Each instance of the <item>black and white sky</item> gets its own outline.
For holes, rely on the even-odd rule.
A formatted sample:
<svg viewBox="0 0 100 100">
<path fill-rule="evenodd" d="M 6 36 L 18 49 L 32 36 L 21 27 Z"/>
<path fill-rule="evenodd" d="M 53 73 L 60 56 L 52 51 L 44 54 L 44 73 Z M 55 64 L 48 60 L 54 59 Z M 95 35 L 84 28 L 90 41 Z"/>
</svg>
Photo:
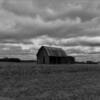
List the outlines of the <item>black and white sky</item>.
<svg viewBox="0 0 100 100">
<path fill-rule="evenodd" d="M 65 50 L 67 54 L 70 54 L 75 56 L 79 59 L 85 59 L 100 60 L 100 0 L 0 0 L 0 56 L 3 57 L 19 57 L 23 59 L 34 59 L 38 49 L 42 45 L 54 46 L 61 47 Z"/>
</svg>

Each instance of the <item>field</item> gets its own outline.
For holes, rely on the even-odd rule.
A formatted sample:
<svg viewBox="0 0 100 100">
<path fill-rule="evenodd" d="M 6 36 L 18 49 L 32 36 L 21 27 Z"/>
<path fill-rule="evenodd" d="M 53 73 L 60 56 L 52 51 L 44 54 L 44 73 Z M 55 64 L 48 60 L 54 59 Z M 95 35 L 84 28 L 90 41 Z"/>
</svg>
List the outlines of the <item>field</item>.
<svg viewBox="0 0 100 100">
<path fill-rule="evenodd" d="M 100 100 L 100 65 L 98 64 L 78 64 L 60 65 L 38 65 L 31 63 L 6 63 L 2 62 L 4 63 L 0 63 L 0 100 Z"/>
</svg>

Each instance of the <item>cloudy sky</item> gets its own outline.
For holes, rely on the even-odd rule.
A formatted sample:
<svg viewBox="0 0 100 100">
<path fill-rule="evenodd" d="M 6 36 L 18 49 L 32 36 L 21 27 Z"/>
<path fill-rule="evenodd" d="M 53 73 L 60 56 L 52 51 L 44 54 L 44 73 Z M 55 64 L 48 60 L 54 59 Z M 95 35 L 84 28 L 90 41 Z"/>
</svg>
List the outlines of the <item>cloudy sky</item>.
<svg viewBox="0 0 100 100">
<path fill-rule="evenodd" d="M 0 57 L 19 57 L 23 59 L 34 59 L 38 49 L 42 45 L 54 46 L 61 47 L 65 50 L 67 54 L 76 56 L 78 60 L 79 59 L 86 59 L 99 60 L 100 62 L 100 1 L 98 0 L 0 0 Z"/>
</svg>

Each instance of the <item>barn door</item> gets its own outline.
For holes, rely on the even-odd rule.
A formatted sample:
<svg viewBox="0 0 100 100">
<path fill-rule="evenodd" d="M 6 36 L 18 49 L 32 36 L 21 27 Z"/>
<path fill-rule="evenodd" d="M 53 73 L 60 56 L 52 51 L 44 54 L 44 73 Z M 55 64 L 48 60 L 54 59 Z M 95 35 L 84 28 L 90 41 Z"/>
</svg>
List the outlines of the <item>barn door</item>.
<svg viewBox="0 0 100 100">
<path fill-rule="evenodd" d="M 43 57 L 43 64 L 45 64 L 45 57 Z"/>
</svg>

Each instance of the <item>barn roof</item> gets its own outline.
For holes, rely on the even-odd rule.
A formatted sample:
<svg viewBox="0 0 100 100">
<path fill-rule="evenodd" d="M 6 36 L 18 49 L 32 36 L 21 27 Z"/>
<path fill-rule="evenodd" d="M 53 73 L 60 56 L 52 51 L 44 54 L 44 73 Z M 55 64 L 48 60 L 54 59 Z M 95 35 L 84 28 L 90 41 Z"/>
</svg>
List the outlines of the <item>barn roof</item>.
<svg viewBox="0 0 100 100">
<path fill-rule="evenodd" d="M 48 55 L 49 56 L 62 57 L 66 57 L 67 56 L 64 50 L 63 49 L 54 47 L 43 46 L 39 49 L 41 50 L 41 48 L 45 49 Z"/>
</svg>

